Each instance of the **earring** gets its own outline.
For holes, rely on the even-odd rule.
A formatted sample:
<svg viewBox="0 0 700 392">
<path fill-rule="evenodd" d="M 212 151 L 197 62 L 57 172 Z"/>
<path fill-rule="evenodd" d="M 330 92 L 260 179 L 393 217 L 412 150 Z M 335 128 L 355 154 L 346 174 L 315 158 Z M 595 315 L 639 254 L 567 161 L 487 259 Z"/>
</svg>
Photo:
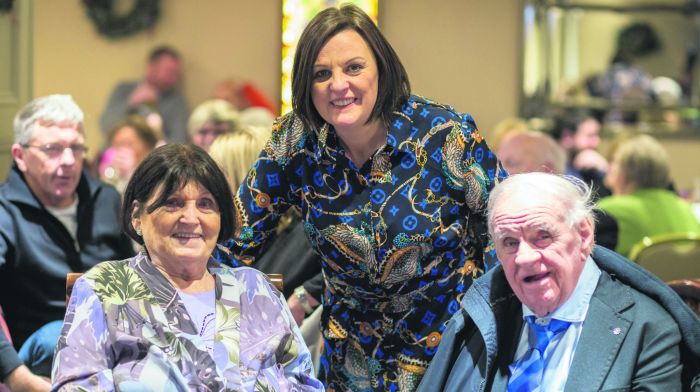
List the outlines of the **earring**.
<svg viewBox="0 0 700 392">
<path fill-rule="evenodd" d="M 137 229 L 135 230 L 137 235 L 140 237 L 142 236 L 142 231 L 139 229 Z"/>
</svg>

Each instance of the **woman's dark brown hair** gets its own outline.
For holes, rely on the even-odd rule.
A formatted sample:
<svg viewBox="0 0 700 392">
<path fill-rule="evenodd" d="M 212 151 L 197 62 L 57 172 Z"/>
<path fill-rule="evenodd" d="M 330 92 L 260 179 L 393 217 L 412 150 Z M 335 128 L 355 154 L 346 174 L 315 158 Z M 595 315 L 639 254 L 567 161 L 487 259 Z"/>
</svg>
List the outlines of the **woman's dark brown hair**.
<svg viewBox="0 0 700 392">
<path fill-rule="evenodd" d="M 307 26 L 301 35 L 295 55 L 292 73 L 292 104 L 294 111 L 308 129 L 320 128 L 324 122 L 313 104 L 311 94 L 314 77 L 314 64 L 323 45 L 332 37 L 345 30 L 353 30 L 360 34 L 370 47 L 376 60 L 379 76 L 378 97 L 368 122 L 379 118 L 386 123 L 391 113 L 399 109 L 401 104 L 410 97 L 410 85 L 408 76 L 397 54 L 368 15 L 355 5 L 347 4 L 337 8 L 327 8 L 316 15 Z"/>
</svg>

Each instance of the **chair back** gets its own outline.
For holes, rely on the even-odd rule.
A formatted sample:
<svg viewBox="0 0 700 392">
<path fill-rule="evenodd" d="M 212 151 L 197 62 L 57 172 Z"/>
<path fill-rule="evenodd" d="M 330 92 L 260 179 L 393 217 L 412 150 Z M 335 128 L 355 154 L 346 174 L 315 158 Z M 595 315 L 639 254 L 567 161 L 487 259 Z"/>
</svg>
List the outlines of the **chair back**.
<svg viewBox="0 0 700 392">
<path fill-rule="evenodd" d="M 688 279 L 684 280 L 677 280 L 666 282 L 684 301 L 699 317 L 700 315 L 700 279 Z"/>
<path fill-rule="evenodd" d="M 664 234 L 645 238 L 633 247 L 630 253 L 630 259 L 657 276 L 664 281 L 700 278 L 700 236 L 696 233 L 678 233 L 676 234 Z"/>
<path fill-rule="evenodd" d="M 76 281 L 83 273 L 71 272 L 66 275 L 66 305 L 69 302 L 73 287 Z M 283 279 L 283 274 L 266 274 L 268 278 L 275 287 L 282 293 L 284 288 Z"/>
</svg>

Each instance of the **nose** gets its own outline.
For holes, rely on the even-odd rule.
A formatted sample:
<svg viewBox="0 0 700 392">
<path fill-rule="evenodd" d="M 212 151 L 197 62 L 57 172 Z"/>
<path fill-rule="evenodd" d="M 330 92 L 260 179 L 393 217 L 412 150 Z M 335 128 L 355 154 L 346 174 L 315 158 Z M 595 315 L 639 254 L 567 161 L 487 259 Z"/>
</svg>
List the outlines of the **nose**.
<svg viewBox="0 0 700 392">
<path fill-rule="evenodd" d="M 198 215 L 198 210 L 194 202 L 189 202 L 184 205 L 182 211 L 182 215 L 179 221 L 186 224 L 199 224 Z"/>
<path fill-rule="evenodd" d="M 341 72 L 334 72 L 332 76 L 331 77 L 331 81 L 330 86 L 333 91 L 341 91 L 348 88 L 348 82 L 346 76 Z"/>
<path fill-rule="evenodd" d="M 62 153 L 60 157 L 60 161 L 61 165 L 71 165 L 75 163 L 76 159 L 74 154 L 71 148 L 65 148 Z"/>
<path fill-rule="evenodd" d="M 540 259 L 541 255 L 539 251 L 532 246 L 526 241 L 520 241 L 519 245 L 515 260 L 516 263 L 521 265 L 535 262 Z"/>
</svg>

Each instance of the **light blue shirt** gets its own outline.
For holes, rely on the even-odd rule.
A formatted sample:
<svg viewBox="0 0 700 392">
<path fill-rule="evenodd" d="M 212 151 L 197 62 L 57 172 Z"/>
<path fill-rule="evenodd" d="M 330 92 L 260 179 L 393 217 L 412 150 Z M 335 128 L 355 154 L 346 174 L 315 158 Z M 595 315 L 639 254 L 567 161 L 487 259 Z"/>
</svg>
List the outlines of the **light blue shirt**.
<svg viewBox="0 0 700 392">
<path fill-rule="evenodd" d="M 545 365 L 542 384 L 541 383 L 539 391 L 563 391 L 567 380 L 569 371 L 580 336 L 591 298 L 597 286 L 601 271 L 589 255 L 576 286 L 569 299 L 552 313 L 542 318 L 538 318 L 526 305 L 522 304 L 523 318 L 535 315 L 535 323 L 546 326 L 552 318 L 565 321 L 572 322 L 566 332 L 553 338 L 547 347 L 544 355 Z M 524 323 L 514 362 L 526 354 L 529 348 L 528 341 L 528 331 L 527 322 Z"/>
</svg>

